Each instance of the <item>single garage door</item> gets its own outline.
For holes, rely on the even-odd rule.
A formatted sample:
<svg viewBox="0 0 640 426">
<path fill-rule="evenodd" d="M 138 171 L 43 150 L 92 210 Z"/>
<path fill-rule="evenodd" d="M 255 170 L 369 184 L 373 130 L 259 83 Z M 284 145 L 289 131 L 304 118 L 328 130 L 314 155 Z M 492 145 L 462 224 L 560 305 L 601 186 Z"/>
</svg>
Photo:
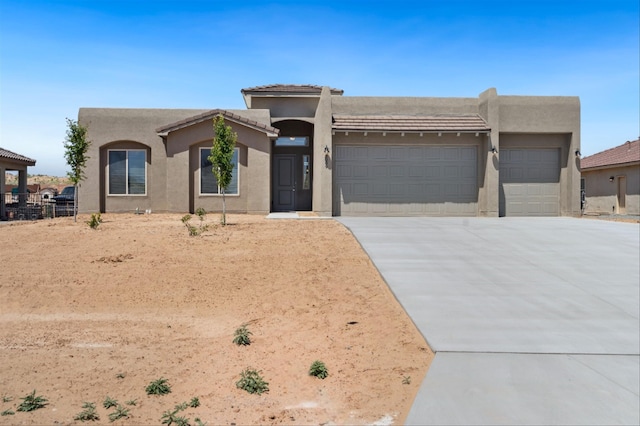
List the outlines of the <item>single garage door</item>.
<svg viewBox="0 0 640 426">
<path fill-rule="evenodd" d="M 501 149 L 500 154 L 500 216 L 559 216 L 560 149 L 550 149 Z"/>
<path fill-rule="evenodd" d="M 335 150 L 333 199 L 334 203 L 334 214 L 347 216 L 362 215 L 387 216 L 419 216 L 423 215 L 444 216 L 476 216 L 478 192 L 477 175 L 477 148 L 473 146 L 446 147 L 442 146 L 355 146 L 337 145 Z"/>
</svg>

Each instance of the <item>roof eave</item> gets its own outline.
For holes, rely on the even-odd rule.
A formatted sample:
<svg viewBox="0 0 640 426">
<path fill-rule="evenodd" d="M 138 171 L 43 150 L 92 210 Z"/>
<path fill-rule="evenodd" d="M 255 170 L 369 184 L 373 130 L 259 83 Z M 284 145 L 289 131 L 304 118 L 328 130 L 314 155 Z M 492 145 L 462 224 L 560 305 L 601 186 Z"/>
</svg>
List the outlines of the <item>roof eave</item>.
<svg viewBox="0 0 640 426">
<path fill-rule="evenodd" d="M 609 169 L 615 168 L 626 167 L 630 167 L 638 165 L 640 166 L 640 161 L 631 161 L 633 162 L 618 163 L 608 164 L 596 166 L 586 167 L 580 167 L 580 171 L 582 172 L 587 171 L 593 171 Z"/>
</svg>

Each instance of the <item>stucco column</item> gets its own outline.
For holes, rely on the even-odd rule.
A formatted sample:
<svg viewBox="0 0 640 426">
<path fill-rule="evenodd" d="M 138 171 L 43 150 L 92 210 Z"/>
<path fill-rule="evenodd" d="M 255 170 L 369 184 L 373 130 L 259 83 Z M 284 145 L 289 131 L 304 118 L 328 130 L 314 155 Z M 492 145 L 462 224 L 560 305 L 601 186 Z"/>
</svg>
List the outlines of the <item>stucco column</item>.
<svg viewBox="0 0 640 426">
<path fill-rule="evenodd" d="M 314 212 L 321 216 L 332 216 L 332 165 L 333 161 L 332 130 L 331 93 L 329 87 L 326 86 L 322 88 L 320 99 L 316 111 L 314 122 L 314 130 L 313 193 L 312 208 Z"/>
<path fill-rule="evenodd" d="M 19 207 L 25 207 L 26 205 L 27 197 L 26 192 L 27 194 L 27 173 L 26 168 L 19 170 L 18 188 L 19 198 Z"/>
<path fill-rule="evenodd" d="M 495 88 L 491 88 L 480 94 L 479 99 L 479 114 L 487 123 L 492 131 L 485 137 L 485 143 L 481 144 L 481 151 L 478 157 L 484 159 L 484 176 L 478 196 L 478 213 L 480 216 L 497 217 L 499 214 L 500 190 L 499 185 L 499 157 L 500 153 L 499 128 L 499 98 Z"/>
<path fill-rule="evenodd" d="M 6 169 L 2 167 L 0 167 L 0 219 L 4 219 L 6 217 L 5 194 L 5 177 Z"/>
</svg>

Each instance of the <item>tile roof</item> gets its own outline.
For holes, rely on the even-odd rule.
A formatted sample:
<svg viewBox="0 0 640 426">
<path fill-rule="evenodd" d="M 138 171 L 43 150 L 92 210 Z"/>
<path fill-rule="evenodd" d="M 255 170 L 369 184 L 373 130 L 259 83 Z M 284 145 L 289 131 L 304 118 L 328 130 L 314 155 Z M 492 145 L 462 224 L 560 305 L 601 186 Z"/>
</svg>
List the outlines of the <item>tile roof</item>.
<svg viewBox="0 0 640 426">
<path fill-rule="evenodd" d="M 213 119 L 216 116 L 220 114 L 226 119 L 237 122 L 241 124 L 266 133 L 272 136 L 277 136 L 279 133 L 279 129 L 273 127 L 222 109 L 214 109 L 201 114 L 178 121 L 156 129 L 157 134 L 165 134 L 205 121 Z"/>
<path fill-rule="evenodd" d="M 320 94 L 323 86 L 313 85 L 302 85 L 280 84 L 273 84 L 271 85 L 265 85 L 242 89 L 240 93 L 244 94 L 248 92 L 257 93 L 283 92 L 290 93 L 307 93 Z M 331 93 L 335 95 L 341 95 L 345 92 L 342 89 L 330 88 Z"/>
<path fill-rule="evenodd" d="M 0 158 L 4 158 L 21 162 L 28 163 L 27 165 L 30 166 L 34 166 L 36 162 L 36 160 L 30 158 L 13 152 L 9 150 L 0 147 Z"/>
<path fill-rule="evenodd" d="M 592 168 L 612 166 L 628 163 L 640 162 L 640 140 L 628 141 L 621 145 L 592 155 L 581 159 L 580 166 L 581 170 Z"/>
<path fill-rule="evenodd" d="M 332 116 L 334 120 L 333 125 L 333 130 L 356 131 L 395 131 L 418 132 L 488 132 L 491 130 L 486 121 L 476 114 L 468 115 L 437 115 L 421 116 L 399 115 L 336 115 Z"/>
</svg>

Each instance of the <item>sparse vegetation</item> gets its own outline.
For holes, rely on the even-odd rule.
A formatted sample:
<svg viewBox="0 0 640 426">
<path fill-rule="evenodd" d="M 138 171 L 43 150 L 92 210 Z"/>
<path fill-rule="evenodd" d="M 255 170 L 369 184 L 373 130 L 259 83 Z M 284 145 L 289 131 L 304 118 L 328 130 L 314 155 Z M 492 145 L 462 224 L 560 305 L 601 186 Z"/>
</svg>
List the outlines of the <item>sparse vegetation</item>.
<svg viewBox="0 0 640 426">
<path fill-rule="evenodd" d="M 15 415 L 15 412 L 10 409 L 9 409 L 2 411 L 0 414 L 0 416 L 4 416 Z"/>
<path fill-rule="evenodd" d="M 192 225 L 189 221 L 191 220 L 192 216 L 189 214 L 184 215 L 181 220 L 182 222 L 188 230 L 190 236 L 197 236 L 208 230 L 208 225 L 204 224 L 204 219 L 206 215 L 206 211 L 202 208 L 198 208 L 195 213 L 198 217 L 200 222 L 198 227 Z"/>
<path fill-rule="evenodd" d="M 161 378 L 151 382 L 145 389 L 147 395 L 163 395 L 171 393 L 171 388 L 169 384 L 167 379 Z"/>
<path fill-rule="evenodd" d="M 174 410 L 168 410 L 164 412 L 161 419 L 161 423 L 168 425 L 185 426 L 189 426 L 189 419 L 185 417 L 179 416 L 178 415 L 179 412 L 184 410 L 187 408 L 188 404 L 185 402 L 175 406 Z"/>
<path fill-rule="evenodd" d="M 200 406 L 200 402 L 198 397 L 193 397 L 189 403 L 189 407 L 194 408 L 196 408 Z"/>
<path fill-rule="evenodd" d="M 114 399 L 108 396 L 107 396 L 103 402 L 103 407 L 106 409 L 113 408 L 111 407 L 116 407 L 118 404 L 117 400 Z"/>
<path fill-rule="evenodd" d="M 99 213 L 95 213 L 91 215 L 91 219 L 85 222 L 89 225 L 90 229 L 97 229 L 100 224 L 102 223 L 101 214 Z"/>
<path fill-rule="evenodd" d="M 328 375 L 328 371 L 324 362 L 317 360 L 312 363 L 312 364 L 309 370 L 309 375 L 317 377 L 321 379 L 325 379 Z"/>
<path fill-rule="evenodd" d="M 36 396 L 36 391 L 34 388 L 34 391 L 23 398 L 21 398 L 22 402 L 18 405 L 17 410 L 23 412 L 28 412 L 36 410 L 44 407 L 48 404 L 47 399 L 41 396 Z"/>
<path fill-rule="evenodd" d="M 129 400 L 124 403 L 127 405 L 132 406 L 136 406 L 137 404 L 137 399 L 132 399 L 134 400 Z"/>
<path fill-rule="evenodd" d="M 96 407 L 94 403 L 86 402 L 82 405 L 83 410 L 74 417 L 74 420 L 85 421 L 99 421 L 99 416 L 96 411 Z"/>
<path fill-rule="evenodd" d="M 407 385 L 411 384 L 411 377 L 409 376 L 404 376 L 402 382 L 402 384 Z"/>
<path fill-rule="evenodd" d="M 254 369 L 246 368 L 241 374 L 241 379 L 236 383 L 236 387 L 244 390 L 251 394 L 261 394 L 269 391 L 268 382 L 264 381 L 260 374 L 261 372 Z"/>
<path fill-rule="evenodd" d="M 233 342 L 237 345 L 247 346 L 251 344 L 251 340 L 249 336 L 253 334 L 247 328 L 246 324 L 243 324 L 242 326 L 235 330 Z"/>
<path fill-rule="evenodd" d="M 3 396 L 2 398 L 2 402 L 4 403 L 11 402 L 13 399 L 13 397 L 9 396 Z"/>
<path fill-rule="evenodd" d="M 124 408 L 122 405 L 118 405 L 115 410 L 115 411 L 109 414 L 109 418 L 111 422 L 113 422 L 121 418 L 128 418 L 129 414 L 129 409 Z"/>
</svg>

